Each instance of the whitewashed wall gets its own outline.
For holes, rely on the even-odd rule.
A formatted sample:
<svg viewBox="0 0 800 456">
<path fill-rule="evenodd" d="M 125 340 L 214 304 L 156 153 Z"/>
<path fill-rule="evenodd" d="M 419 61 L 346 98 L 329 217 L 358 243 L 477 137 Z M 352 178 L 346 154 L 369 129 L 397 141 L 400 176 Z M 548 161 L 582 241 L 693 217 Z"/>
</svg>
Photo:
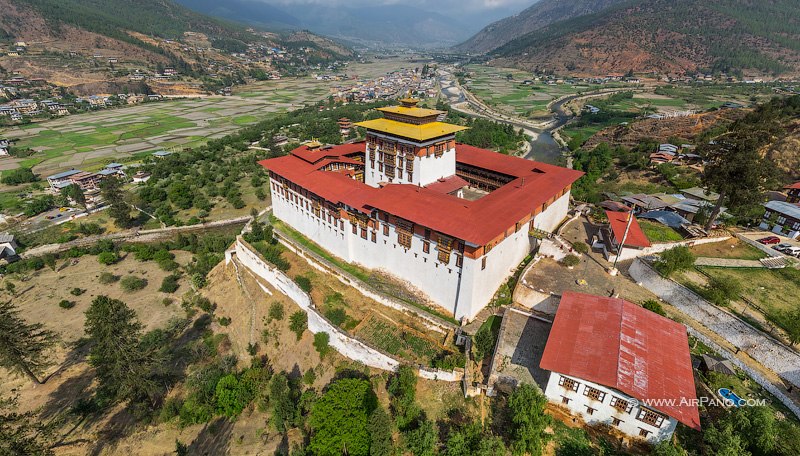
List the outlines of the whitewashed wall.
<svg viewBox="0 0 800 456">
<path fill-rule="evenodd" d="M 574 380 L 580 384 L 577 392 L 565 388 L 559 385 L 559 378 L 563 375 L 552 371 L 544 394 L 549 401 L 567 409 L 574 415 L 578 416 L 589 425 L 607 424 L 636 439 L 643 439 L 651 443 L 656 443 L 671 437 L 677 425 L 677 421 L 672 416 L 665 420 L 659 428 L 638 420 L 637 416 L 640 410 L 639 406 L 634 406 L 630 413 L 619 411 L 610 405 L 611 397 L 615 396 L 634 404 L 639 403 L 635 399 L 625 394 L 613 389 L 575 377 L 565 376 Z M 586 384 L 606 393 L 602 402 L 591 399 L 583 394 Z M 650 431 L 649 437 L 645 438 L 639 436 L 640 428 Z M 623 421 L 617 426 L 613 426 L 611 420 L 615 417 Z M 587 406 L 596 409 L 590 416 L 587 412 Z M 570 398 L 569 404 L 563 404 L 562 397 Z"/>
<path fill-rule="evenodd" d="M 235 250 L 238 261 L 257 276 L 265 280 L 297 304 L 308 315 L 308 328 L 312 333 L 327 332 L 330 337 L 330 346 L 345 357 L 374 368 L 390 371 L 396 370 L 402 363 L 398 360 L 371 347 L 351 337 L 345 332 L 332 324 L 317 311 L 309 295 L 299 288 L 297 284 L 282 272 L 262 259 L 257 253 L 252 250 L 239 237 L 237 241 Z M 457 371 L 450 372 L 420 367 L 418 373 L 419 377 L 451 382 L 460 381 L 464 373 Z M 226 258 L 230 262 L 232 252 L 226 254 Z"/>
<path fill-rule="evenodd" d="M 718 237 L 713 237 L 680 241 L 676 242 L 654 244 L 650 247 L 642 249 L 624 248 L 619 258 L 619 261 L 631 260 L 640 257 L 660 253 L 678 246 L 689 246 L 720 242 L 730 239 L 730 236 L 722 236 Z M 614 262 L 616 257 L 617 256 L 607 252 L 607 258 L 609 262 Z"/>
</svg>

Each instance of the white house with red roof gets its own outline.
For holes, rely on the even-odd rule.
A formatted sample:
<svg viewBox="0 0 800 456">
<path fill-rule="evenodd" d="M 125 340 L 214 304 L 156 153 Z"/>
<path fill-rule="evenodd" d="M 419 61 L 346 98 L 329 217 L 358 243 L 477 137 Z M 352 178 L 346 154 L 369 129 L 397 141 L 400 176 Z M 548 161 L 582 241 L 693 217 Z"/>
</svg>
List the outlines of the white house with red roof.
<svg viewBox="0 0 800 456">
<path fill-rule="evenodd" d="M 643 231 L 632 211 L 614 211 L 606 210 L 605 213 L 609 223 L 608 227 L 601 230 L 600 233 L 603 243 L 604 256 L 610 261 L 614 261 L 618 256 L 620 261 L 634 258 L 640 255 L 642 250 L 651 247 L 651 243 Z"/>
<path fill-rule="evenodd" d="M 537 235 L 554 230 L 568 214 L 571 184 L 583 173 L 564 168 L 505 155 L 455 142 L 455 134 L 464 127 L 439 122 L 442 112 L 417 107 L 415 100 L 403 100 L 402 106 L 381 109 L 385 117 L 356 124 L 367 130 L 366 141 L 338 146 L 323 146 L 314 142 L 292 151 L 289 155 L 260 162 L 269 172 L 274 215 L 337 257 L 370 269 L 382 270 L 414 286 L 456 319 L 471 319 L 488 304 L 497 289 L 537 244 Z"/>
<path fill-rule="evenodd" d="M 551 372 L 545 392 L 547 399 L 590 425 L 609 425 L 624 435 L 654 443 L 670 438 L 679 422 L 693 429 L 701 429 L 686 327 L 623 299 L 595 296 L 572 292 L 564 292 L 540 364 L 541 368 Z"/>
</svg>

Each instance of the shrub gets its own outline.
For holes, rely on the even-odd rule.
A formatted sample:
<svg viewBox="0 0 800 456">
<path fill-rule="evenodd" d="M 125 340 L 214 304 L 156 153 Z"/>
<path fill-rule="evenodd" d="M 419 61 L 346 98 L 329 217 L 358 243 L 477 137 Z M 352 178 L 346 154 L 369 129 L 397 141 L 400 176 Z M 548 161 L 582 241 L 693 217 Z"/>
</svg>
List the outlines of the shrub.
<svg viewBox="0 0 800 456">
<path fill-rule="evenodd" d="M 59 302 L 59 307 L 63 308 L 64 309 L 69 309 L 74 307 L 76 303 L 74 301 L 70 301 L 65 299 Z"/>
<path fill-rule="evenodd" d="M 160 292 L 169 293 L 174 293 L 179 287 L 178 280 L 180 276 L 176 274 L 172 274 L 163 278 L 162 283 L 159 289 Z"/>
<path fill-rule="evenodd" d="M 347 314 L 345 310 L 340 308 L 333 309 L 329 309 L 324 312 L 325 317 L 334 325 L 340 327 L 347 321 Z"/>
<path fill-rule="evenodd" d="M 443 353 L 438 356 L 434 359 L 432 363 L 432 367 L 447 371 L 451 371 L 456 368 L 463 368 L 466 361 L 464 353 L 458 353 Z"/>
<path fill-rule="evenodd" d="M 581 263 L 580 262 L 580 258 L 574 255 L 567 255 L 561 260 L 561 264 L 567 267 L 572 267 L 576 266 Z"/>
<path fill-rule="evenodd" d="M 689 269 L 694 265 L 695 257 L 691 252 L 687 246 L 678 246 L 661 253 L 660 258 L 655 262 L 655 267 L 662 275 L 669 276 L 675 272 Z"/>
<path fill-rule="evenodd" d="M 715 304 L 721 306 L 728 305 L 732 299 L 736 299 L 741 292 L 742 287 L 739 281 L 732 277 L 721 276 L 723 277 L 712 277 L 708 285 L 705 289 L 705 297 Z"/>
<path fill-rule="evenodd" d="M 307 328 L 307 314 L 302 311 L 295 311 L 290 317 L 290 324 L 289 326 L 290 330 L 296 334 L 298 341 L 302 338 L 303 333 Z"/>
<path fill-rule="evenodd" d="M 110 284 L 115 282 L 119 280 L 121 278 L 120 277 L 109 272 L 104 272 L 102 273 L 101 273 L 98 279 L 99 283 L 104 284 Z"/>
<path fill-rule="evenodd" d="M 218 323 L 222 326 L 226 327 L 230 325 L 231 321 L 232 321 L 230 317 L 219 317 L 218 319 Z"/>
<path fill-rule="evenodd" d="M 303 375 L 302 379 L 304 384 L 309 385 L 307 386 L 312 386 L 316 379 L 316 375 L 314 370 L 312 369 L 314 368 L 309 368 Z"/>
<path fill-rule="evenodd" d="M 312 286 L 311 281 L 308 277 L 304 276 L 297 276 L 294 280 L 301 289 L 307 293 L 311 292 Z"/>
<path fill-rule="evenodd" d="M 31 168 L 23 168 L 25 167 L 3 172 L 2 177 L 0 180 L 3 184 L 12 185 L 19 185 L 24 183 L 35 182 L 37 179 L 36 175 L 33 173 Z"/>
<path fill-rule="evenodd" d="M 248 354 L 251 356 L 255 356 L 258 350 L 258 345 L 253 343 L 248 343 L 247 350 Z"/>
<path fill-rule="evenodd" d="M 654 300 L 647 300 L 641 305 L 646 309 L 651 311 L 662 316 L 667 316 L 661 304 Z"/>
<path fill-rule="evenodd" d="M 216 385 L 215 392 L 218 413 L 231 418 L 238 416 L 242 411 L 252 400 L 253 396 L 247 385 L 243 383 L 232 373 L 221 378 Z"/>
<path fill-rule="evenodd" d="M 174 301 L 172 298 L 166 297 L 161 300 L 162 304 L 166 307 L 172 304 Z"/>
<path fill-rule="evenodd" d="M 121 278 L 120 284 L 123 290 L 127 292 L 132 292 L 140 290 L 146 287 L 148 282 L 145 278 L 141 278 L 133 275 L 129 275 Z"/>
<path fill-rule="evenodd" d="M 588 245 L 584 242 L 577 242 L 573 244 L 573 249 L 577 252 L 581 254 L 585 254 L 589 252 L 590 249 Z"/>
<path fill-rule="evenodd" d="M 284 317 L 284 308 L 282 302 L 276 301 L 270 304 L 268 313 L 267 324 L 274 320 L 281 321 Z"/>
<path fill-rule="evenodd" d="M 320 355 L 321 358 L 324 358 L 330 351 L 330 347 L 329 343 L 330 339 L 330 335 L 326 332 L 319 332 L 314 335 L 314 339 L 313 344 L 315 348 Z"/>
<path fill-rule="evenodd" d="M 115 252 L 101 252 L 97 257 L 99 263 L 106 265 L 111 265 L 119 261 L 119 258 Z"/>
<path fill-rule="evenodd" d="M 74 296 L 79 296 L 83 294 L 86 290 L 78 287 L 74 287 L 74 288 L 70 290 L 70 294 L 71 294 Z"/>
</svg>

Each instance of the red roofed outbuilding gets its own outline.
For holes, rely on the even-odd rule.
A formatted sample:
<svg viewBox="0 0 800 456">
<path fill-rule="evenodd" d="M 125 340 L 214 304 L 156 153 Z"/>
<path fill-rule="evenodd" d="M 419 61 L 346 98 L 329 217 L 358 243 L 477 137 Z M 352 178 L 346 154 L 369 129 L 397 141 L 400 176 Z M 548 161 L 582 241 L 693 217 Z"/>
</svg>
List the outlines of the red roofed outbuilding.
<svg viewBox="0 0 800 456">
<path fill-rule="evenodd" d="M 787 202 L 792 203 L 800 203 L 800 182 L 796 182 L 793 184 L 791 184 L 784 187 L 787 191 Z"/>
<path fill-rule="evenodd" d="M 550 401 L 564 407 L 590 424 L 607 424 L 627 435 L 654 443 L 671 437 L 678 422 L 696 430 L 700 430 L 700 423 L 694 379 L 686 328 L 682 325 L 622 299 L 596 296 L 572 292 L 564 292 L 540 364 L 541 368 L 551 371 L 545 394 Z"/>
</svg>

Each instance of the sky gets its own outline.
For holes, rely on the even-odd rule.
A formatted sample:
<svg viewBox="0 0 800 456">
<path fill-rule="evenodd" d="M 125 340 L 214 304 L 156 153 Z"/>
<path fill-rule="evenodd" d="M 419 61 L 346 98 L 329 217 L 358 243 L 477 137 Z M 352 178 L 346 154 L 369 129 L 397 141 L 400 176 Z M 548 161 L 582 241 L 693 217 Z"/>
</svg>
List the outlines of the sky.
<svg viewBox="0 0 800 456">
<path fill-rule="evenodd" d="M 313 3 L 331 6 L 335 5 L 360 6 L 372 6 L 392 4 L 410 5 L 421 9 L 435 12 L 459 19 L 472 25 L 486 25 L 493 21 L 515 14 L 533 4 L 537 0 L 261 0 L 275 5 L 286 4 L 306 4 Z"/>
</svg>

